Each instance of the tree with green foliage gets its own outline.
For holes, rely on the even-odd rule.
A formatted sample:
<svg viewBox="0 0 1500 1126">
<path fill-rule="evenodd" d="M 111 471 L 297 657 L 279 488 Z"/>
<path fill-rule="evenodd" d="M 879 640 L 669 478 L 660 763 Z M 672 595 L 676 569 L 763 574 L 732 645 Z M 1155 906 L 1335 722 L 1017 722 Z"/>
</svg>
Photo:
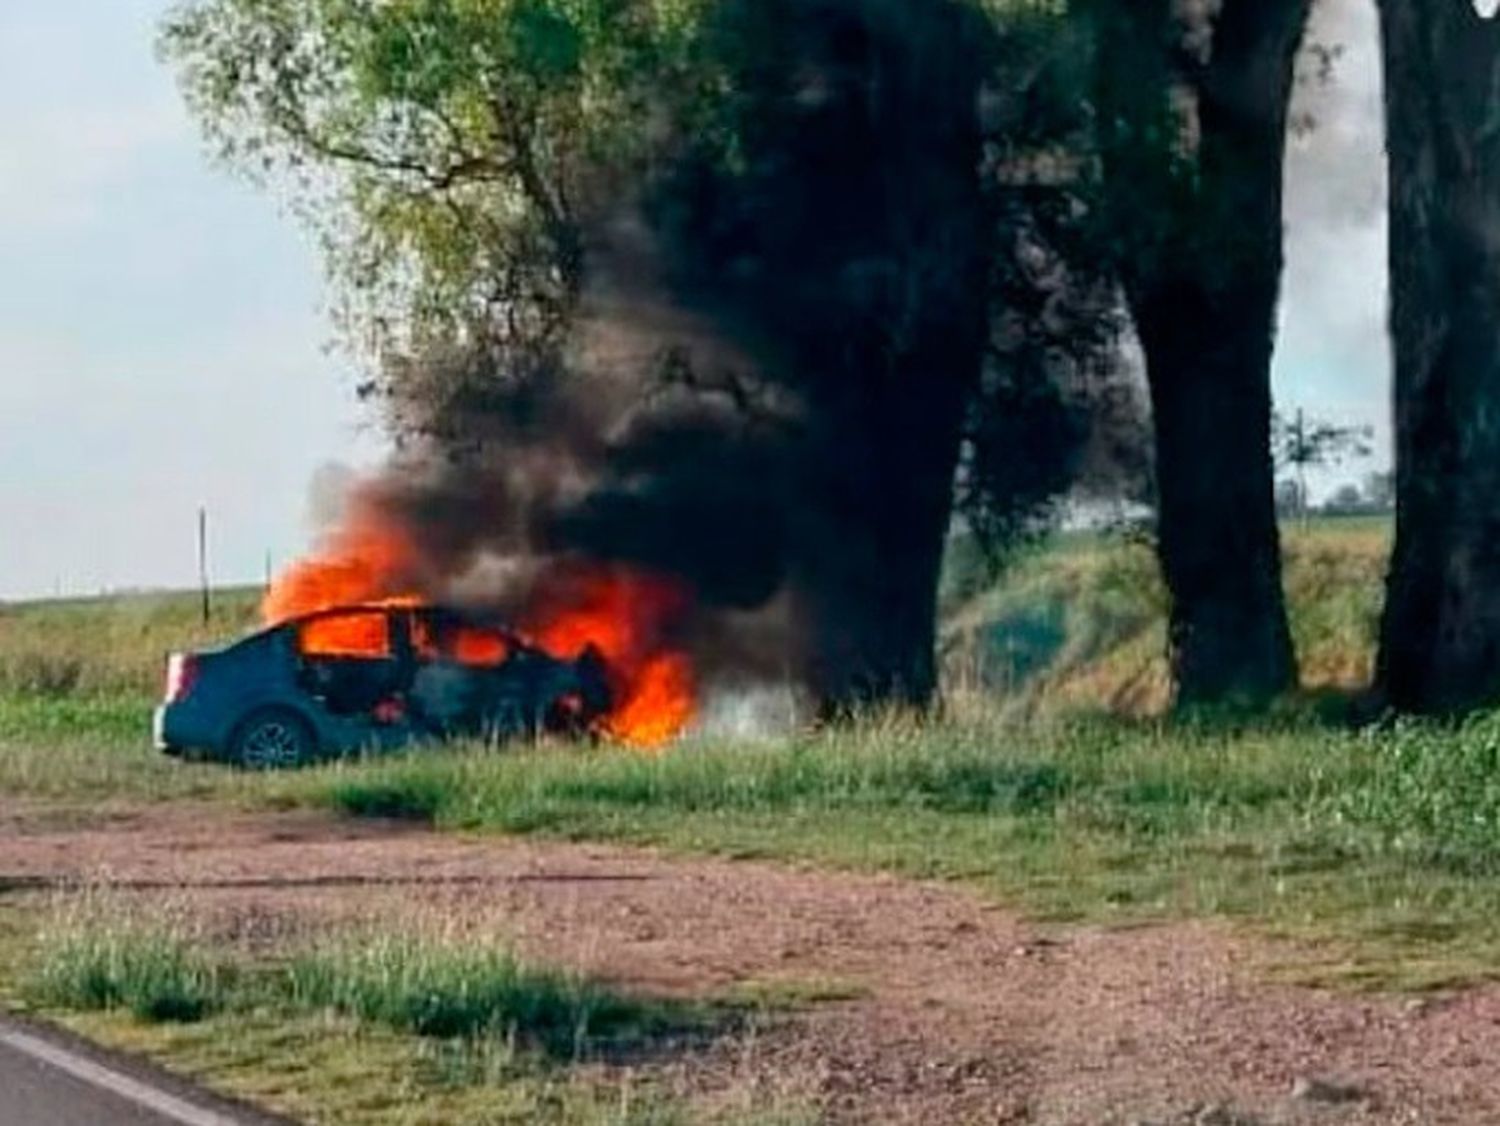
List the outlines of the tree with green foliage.
<svg viewBox="0 0 1500 1126">
<path fill-rule="evenodd" d="M 1284 602 L 1272 469 L 1270 366 L 1283 257 L 1283 163 L 1295 59 L 1307 19 L 1309 0 L 1225 0 L 1213 4 L 1165 0 L 1086 0 L 1097 39 L 1096 95 L 1105 202 L 1119 274 L 1145 354 L 1155 423 L 1159 556 L 1171 596 L 1170 647 L 1179 703 L 1263 701 L 1293 686 L 1297 676 Z"/>
<path fill-rule="evenodd" d="M 203 0 L 179 5 L 164 25 L 160 49 L 178 68 L 188 102 L 225 162 L 285 191 L 321 237 L 349 339 L 368 359 L 416 351 L 425 342 L 481 334 L 493 343 L 510 376 L 520 377 L 549 360 L 569 325 L 584 278 L 583 218 L 642 150 L 655 87 L 681 72 L 700 4 L 685 0 Z M 424 414 L 440 418 L 443 404 L 428 401 Z"/>
<path fill-rule="evenodd" d="M 1390 181 L 1390 239 L 1397 445 L 1397 535 L 1387 594 L 1377 674 L 1378 695 L 1399 711 L 1453 713 L 1500 702 L 1500 359 L 1500 17 L 1481 15 L 1472 0 L 1380 0 L 1386 79 L 1387 141 Z"/>
</svg>

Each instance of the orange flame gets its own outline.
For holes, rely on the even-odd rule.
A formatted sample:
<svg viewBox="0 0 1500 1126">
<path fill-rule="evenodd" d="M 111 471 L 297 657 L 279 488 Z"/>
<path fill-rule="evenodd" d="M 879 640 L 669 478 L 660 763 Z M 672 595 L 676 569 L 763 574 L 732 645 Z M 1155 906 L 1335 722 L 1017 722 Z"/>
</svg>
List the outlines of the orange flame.
<svg viewBox="0 0 1500 1126">
<path fill-rule="evenodd" d="M 697 683 L 690 657 L 670 645 L 670 633 L 690 608 L 691 598 L 683 583 L 623 567 L 574 565 L 550 575 L 545 582 L 522 630 L 544 650 L 561 659 L 576 659 L 591 645 L 598 651 L 607 666 L 614 708 L 603 724 L 604 734 L 639 748 L 658 748 L 680 734 L 697 715 Z"/>
<path fill-rule="evenodd" d="M 388 657 L 392 652 L 386 615 L 376 612 L 367 612 L 311 621 L 301 628 L 298 643 L 301 652 L 310 656 L 335 657 Z"/>
<path fill-rule="evenodd" d="M 697 683 L 692 659 L 673 645 L 671 635 L 691 606 L 690 592 L 674 580 L 620 566 L 567 563 L 545 576 L 518 626 L 521 636 L 559 660 L 578 660 L 591 645 L 604 661 L 614 707 L 599 724 L 600 734 L 642 749 L 662 747 L 689 727 L 697 713 Z M 405 533 L 368 511 L 356 511 L 317 554 L 294 564 L 276 580 L 262 604 L 262 617 L 271 626 L 316 613 L 356 605 L 426 606 L 430 600 L 414 592 L 417 554 Z M 373 617 L 355 614 L 309 623 L 298 640 L 303 652 L 319 655 L 382 656 L 389 652 L 389 640 Z M 442 638 L 414 636 L 417 652 L 479 666 L 499 665 L 510 655 L 503 634 L 478 628 L 461 628 Z"/>
<path fill-rule="evenodd" d="M 293 564 L 275 580 L 261 606 L 263 621 L 274 626 L 307 615 L 352 605 L 391 602 L 417 605 L 424 601 L 413 592 L 409 577 L 414 570 L 415 552 L 404 534 L 367 511 L 355 509 L 346 524 L 330 535 L 319 553 Z"/>
</svg>

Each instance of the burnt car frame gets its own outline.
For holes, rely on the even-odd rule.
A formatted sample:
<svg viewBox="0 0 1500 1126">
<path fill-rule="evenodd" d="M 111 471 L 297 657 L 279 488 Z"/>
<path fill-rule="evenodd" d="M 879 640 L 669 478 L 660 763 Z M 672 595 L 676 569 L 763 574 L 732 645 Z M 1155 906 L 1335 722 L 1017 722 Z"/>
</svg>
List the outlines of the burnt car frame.
<svg viewBox="0 0 1500 1126">
<path fill-rule="evenodd" d="M 597 652 L 589 648 L 576 660 L 561 660 L 530 644 L 500 624 L 444 607 L 375 604 L 340 607 L 285 622 L 222 648 L 169 654 L 165 698 L 154 714 L 154 742 L 165 754 L 223 759 L 249 769 L 291 768 L 329 757 L 401 747 L 420 740 L 479 738 L 493 744 L 546 732 L 586 737 L 610 707 L 606 670 Z M 477 644 L 487 651 L 479 660 L 460 651 Z"/>
</svg>

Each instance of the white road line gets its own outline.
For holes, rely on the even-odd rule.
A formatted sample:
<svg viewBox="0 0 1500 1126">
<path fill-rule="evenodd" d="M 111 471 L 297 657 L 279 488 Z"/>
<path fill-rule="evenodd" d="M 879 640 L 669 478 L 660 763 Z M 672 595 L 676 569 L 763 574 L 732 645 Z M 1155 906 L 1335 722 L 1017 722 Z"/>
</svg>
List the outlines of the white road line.
<svg viewBox="0 0 1500 1126">
<path fill-rule="evenodd" d="M 0 1029 L 0 1044 L 66 1073 L 94 1087 L 108 1092 L 182 1126 L 241 1126 L 235 1120 L 195 1105 L 42 1039 L 17 1031 Z"/>
</svg>

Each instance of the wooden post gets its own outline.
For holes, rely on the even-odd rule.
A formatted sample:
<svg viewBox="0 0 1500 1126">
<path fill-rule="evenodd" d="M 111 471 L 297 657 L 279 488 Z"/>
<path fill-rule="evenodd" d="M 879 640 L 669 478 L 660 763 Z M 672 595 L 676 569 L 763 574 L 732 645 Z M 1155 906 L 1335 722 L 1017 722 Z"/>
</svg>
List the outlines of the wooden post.
<svg viewBox="0 0 1500 1126">
<path fill-rule="evenodd" d="M 207 507 L 200 507 L 198 517 L 198 550 L 199 572 L 202 606 L 202 621 L 206 626 L 211 620 L 211 603 L 207 548 Z"/>
<path fill-rule="evenodd" d="M 1295 440 L 1298 453 L 1297 471 L 1299 486 L 1299 508 L 1302 530 L 1306 533 L 1310 527 L 1310 500 L 1307 483 L 1307 465 L 1311 455 L 1307 442 L 1304 410 L 1299 407 L 1296 418 Z"/>
</svg>

